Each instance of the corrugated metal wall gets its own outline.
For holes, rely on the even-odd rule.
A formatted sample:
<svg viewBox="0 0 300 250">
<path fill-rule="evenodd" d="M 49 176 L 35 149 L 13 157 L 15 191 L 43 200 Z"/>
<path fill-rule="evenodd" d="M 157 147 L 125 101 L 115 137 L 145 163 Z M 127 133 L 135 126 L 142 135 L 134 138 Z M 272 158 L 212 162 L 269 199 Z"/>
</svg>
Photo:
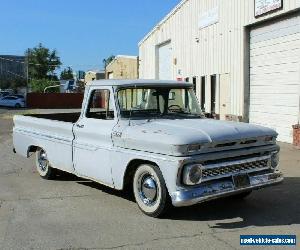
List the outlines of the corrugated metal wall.
<svg viewBox="0 0 300 250">
<path fill-rule="evenodd" d="M 176 58 L 177 63 L 173 65 L 173 77 L 175 80 L 180 69 L 182 77 L 190 77 L 197 76 L 197 95 L 200 96 L 200 76 L 206 76 L 207 90 L 206 97 L 210 98 L 209 76 L 215 74 L 221 74 L 230 73 L 231 92 L 230 114 L 242 116 L 244 109 L 244 81 L 245 77 L 244 68 L 246 37 L 245 26 L 283 13 L 300 7 L 300 0 L 283 0 L 283 9 L 258 18 L 254 18 L 254 0 L 184 0 L 177 6 L 177 10 L 175 11 L 151 33 L 149 33 L 139 45 L 140 65 L 140 78 L 155 78 L 156 63 L 155 55 L 156 45 L 160 44 L 170 39 L 172 44 L 173 58 Z M 219 22 L 202 29 L 198 29 L 199 18 L 207 11 L 218 6 Z M 209 104 L 206 111 L 210 111 Z"/>
</svg>

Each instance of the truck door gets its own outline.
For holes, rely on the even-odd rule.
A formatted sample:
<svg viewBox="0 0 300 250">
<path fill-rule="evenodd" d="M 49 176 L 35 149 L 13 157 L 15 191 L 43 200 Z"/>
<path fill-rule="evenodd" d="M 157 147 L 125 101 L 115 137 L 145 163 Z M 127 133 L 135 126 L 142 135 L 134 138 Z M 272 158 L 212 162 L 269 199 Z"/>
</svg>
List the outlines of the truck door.
<svg viewBox="0 0 300 250">
<path fill-rule="evenodd" d="M 112 140 L 111 135 L 113 128 L 117 122 L 117 119 L 115 113 L 115 106 L 113 100 L 113 91 L 112 87 L 104 87 L 91 87 L 88 95 L 87 96 L 86 103 L 80 118 L 74 127 L 74 132 L 73 153 L 74 151 L 73 160 L 75 169 L 78 174 L 95 180 L 107 185 L 112 186 L 113 184 L 111 173 L 110 156 L 111 156 Z"/>
</svg>

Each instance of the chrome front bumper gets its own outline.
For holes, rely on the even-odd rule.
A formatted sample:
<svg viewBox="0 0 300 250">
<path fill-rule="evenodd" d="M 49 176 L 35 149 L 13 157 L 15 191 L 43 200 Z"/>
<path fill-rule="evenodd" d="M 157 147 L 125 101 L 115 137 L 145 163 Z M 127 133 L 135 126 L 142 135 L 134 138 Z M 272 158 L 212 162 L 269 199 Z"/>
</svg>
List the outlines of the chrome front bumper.
<svg viewBox="0 0 300 250">
<path fill-rule="evenodd" d="M 202 186 L 192 188 L 188 188 L 175 192 L 171 194 L 172 204 L 177 207 L 188 206 L 210 200 L 232 195 L 251 190 L 259 189 L 265 187 L 277 184 L 283 181 L 283 176 L 281 172 L 270 173 L 261 175 L 249 176 L 250 180 L 250 186 L 243 188 L 236 189 L 232 180 L 216 180 L 216 182 L 205 185 L 205 183 L 202 184 Z"/>
</svg>

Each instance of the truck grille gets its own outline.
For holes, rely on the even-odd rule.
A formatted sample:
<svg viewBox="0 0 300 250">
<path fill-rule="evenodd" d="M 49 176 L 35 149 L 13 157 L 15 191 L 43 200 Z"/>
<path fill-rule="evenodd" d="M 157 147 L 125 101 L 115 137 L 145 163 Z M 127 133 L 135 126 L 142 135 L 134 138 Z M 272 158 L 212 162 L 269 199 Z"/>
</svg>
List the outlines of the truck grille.
<svg viewBox="0 0 300 250">
<path fill-rule="evenodd" d="M 250 172 L 259 171 L 268 168 L 268 160 L 270 159 L 261 159 L 263 160 L 258 160 L 250 162 L 237 163 L 235 164 L 216 167 L 211 167 L 205 166 L 203 167 L 208 167 L 202 170 L 202 178 L 203 180 L 214 179 L 219 177 L 223 177 L 228 176 L 239 173 L 245 172 L 249 173 Z"/>
</svg>

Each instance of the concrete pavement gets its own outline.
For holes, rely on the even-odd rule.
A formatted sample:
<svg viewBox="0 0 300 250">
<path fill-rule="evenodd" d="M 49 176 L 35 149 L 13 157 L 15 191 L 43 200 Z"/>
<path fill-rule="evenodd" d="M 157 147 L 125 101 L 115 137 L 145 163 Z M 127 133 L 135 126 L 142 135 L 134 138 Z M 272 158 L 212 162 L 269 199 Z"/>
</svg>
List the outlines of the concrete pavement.
<svg viewBox="0 0 300 250">
<path fill-rule="evenodd" d="M 61 176 L 58 180 L 50 181 L 41 179 L 34 168 L 34 158 L 26 159 L 12 153 L 12 124 L 11 115 L 14 111 L 0 110 L 0 249 L 185 249 L 240 249 L 239 238 L 240 234 L 297 234 L 299 249 L 300 226 L 300 151 L 287 144 L 280 144 L 282 149 L 281 158 L 281 166 L 286 178 L 283 184 L 255 192 L 242 202 L 229 199 L 218 200 L 185 208 L 174 208 L 162 219 L 156 219 L 145 216 L 140 211 L 130 195 L 123 192 L 115 191 L 96 183 L 67 175 Z M 281 247 L 265 247 L 267 249 L 284 249 Z M 253 247 L 243 247 L 243 249 L 256 249 Z M 292 246 L 285 249 L 294 249 Z"/>
</svg>

